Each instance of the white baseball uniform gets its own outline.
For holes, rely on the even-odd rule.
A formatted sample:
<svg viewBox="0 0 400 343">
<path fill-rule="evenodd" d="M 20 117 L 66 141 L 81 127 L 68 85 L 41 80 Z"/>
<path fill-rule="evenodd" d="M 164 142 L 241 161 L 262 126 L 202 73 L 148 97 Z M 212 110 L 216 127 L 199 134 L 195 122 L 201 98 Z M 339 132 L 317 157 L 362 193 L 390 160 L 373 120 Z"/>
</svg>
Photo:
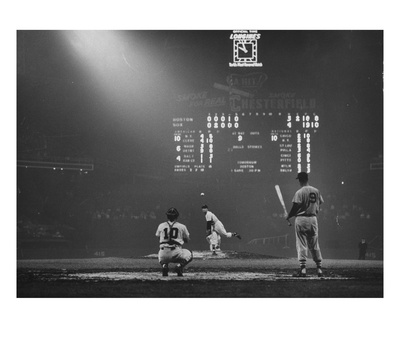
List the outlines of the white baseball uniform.
<svg viewBox="0 0 400 343">
<path fill-rule="evenodd" d="M 212 230 L 216 231 L 218 234 L 225 237 L 230 238 L 234 235 L 233 234 L 232 232 L 227 232 L 222 222 L 218 219 L 216 215 L 210 211 L 208 211 L 205 213 L 205 217 L 207 222 L 211 222 Z"/>
<path fill-rule="evenodd" d="M 294 195 L 292 202 L 300 206 L 296 214 L 295 224 L 296 240 L 296 246 L 298 254 L 298 260 L 301 262 L 305 262 L 307 257 L 308 250 L 310 251 L 315 262 L 322 262 L 322 257 L 318 241 L 318 224 L 317 217 L 320 207 L 323 202 L 323 199 L 318 189 L 309 185 L 307 185 L 300 188 Z"/>
<path fill-rule="evenodd" d="M 193 258 L 192 252 L 190 250 L 182 248 L 183 244 L 190 239 L 190 236 L 186 226 L 178 222 L 174 222 L 166 221 L 168 222 L 161 223 L 158 227 L 155 235 L 160 238 L 160 249 L 158 255 L 158 257 L 160 264 L 179 263 L 184 266 L 190 262 Z"/>
</svg>

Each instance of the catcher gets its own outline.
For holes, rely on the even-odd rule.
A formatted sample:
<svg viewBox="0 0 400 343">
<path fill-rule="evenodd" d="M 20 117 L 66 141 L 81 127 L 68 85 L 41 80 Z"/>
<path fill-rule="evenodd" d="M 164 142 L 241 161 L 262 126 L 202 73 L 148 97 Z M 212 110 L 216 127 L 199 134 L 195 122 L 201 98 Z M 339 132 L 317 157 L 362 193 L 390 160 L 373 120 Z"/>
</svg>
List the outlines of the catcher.
<svg viewBox="0 0 400 343">
<path fill-rule="evenodd" d="M 193 255 L 190 250 L 182 248 L 183 244 L 188 242 L 190 240 L 190 236 L 186 226 L 178 222 L 179 213 L 176 208 L 173 207 L 167 210 L 166 214 L 168 221 L 161 223 L 158 227 L 155 235 L 159 237 L 160 247 L 158 255 L 159 262 L 162 267 L 162 276 L 168 276 L 169 268 L 169 263 L 176 263 L 175 270 L 178 276 L 183 276 L 183 268 L 192 261 Z"/>
</svg>

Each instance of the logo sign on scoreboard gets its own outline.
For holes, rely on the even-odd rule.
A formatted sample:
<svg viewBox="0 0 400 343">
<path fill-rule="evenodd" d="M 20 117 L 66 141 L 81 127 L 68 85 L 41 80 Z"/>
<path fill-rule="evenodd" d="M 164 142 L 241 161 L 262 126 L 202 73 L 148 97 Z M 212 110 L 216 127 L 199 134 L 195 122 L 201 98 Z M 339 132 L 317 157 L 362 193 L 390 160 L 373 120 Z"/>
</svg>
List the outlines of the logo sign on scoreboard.
<svg viewBox="0 0 400 343">
<path fill-rule="evenodd" d="M 264 65 L 258 61 L 258 41 L 261 37 L 261 34 L 256 31 L 258 30 L 234 30 L 230 37 L 233 42 L 233 63 L 229 63 L 229 67 L 261 67 Z"/>
</svg>

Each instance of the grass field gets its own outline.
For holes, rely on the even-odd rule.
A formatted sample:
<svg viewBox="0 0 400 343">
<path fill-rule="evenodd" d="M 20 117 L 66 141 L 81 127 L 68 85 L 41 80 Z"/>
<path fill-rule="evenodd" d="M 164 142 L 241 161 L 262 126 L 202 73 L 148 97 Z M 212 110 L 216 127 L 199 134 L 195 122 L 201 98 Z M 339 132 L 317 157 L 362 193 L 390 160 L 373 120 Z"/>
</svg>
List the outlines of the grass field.
<svg viewBox="0 0 400 343">
<path fill-rule="evenodd" d="M 320 278 L 316 276 L 314 263 L 309 259 L 306 279 L 291 277 L 298 267 L 297 260 L 292 258 L 277 258 L 269 256 L 245 253 L 225 252 L 216 257 L 211 256 L 209 252 L 194 252 L 194 259 L 188 266 L 183 277 L 178 277 L 171 270 L 168 277 L 163 277 L 155 254 L 137 258 L 110 258 L 35 260 L 17 260 L 17 298 L 24 298 L 383 298 L 383 261 L 371 260 L 323 260 L 324 276 Z"/>
</svg>

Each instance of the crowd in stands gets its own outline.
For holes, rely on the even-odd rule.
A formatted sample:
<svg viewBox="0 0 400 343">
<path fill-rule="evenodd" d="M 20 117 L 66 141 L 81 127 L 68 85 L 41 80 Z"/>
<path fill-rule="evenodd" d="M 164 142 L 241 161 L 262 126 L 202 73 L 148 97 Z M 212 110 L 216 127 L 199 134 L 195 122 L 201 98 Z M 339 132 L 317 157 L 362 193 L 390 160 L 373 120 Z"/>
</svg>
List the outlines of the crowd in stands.
<svg viewBox="0 0 400 343">
<path fill-rule="evenodd" d="M 38 194 L 38 187 L 25 187 L 24 184 L 19 185 L 19 197 L 26 197 L 26 193 L 34 192 L 28 195 L 35 201 L 23 201 L 18 211 L 19 232 L 22 236 L 43 237 L 43 225 L 55 224 L 62 229 L 46 230 L 57 237 L 63 237 L 62 225 L 74 228 L 78 231 L 86 232 L 85 238 L 98 243 L 104 241 L 116 244 L 123 242 L 129 245 L 129 241 L 145 236 L 154 241 L 153 233 L 160 222 L 165 220 L 165 203 L 158 191 L 157 185 L 137 183 L 108 184 L 105 188 L 103 184 L 79 180 L 75 174 L 69 182 L 58 183 L 59 187 L 54 188 L 54 182 L 43 194 Z M 282 234 L 283 220 L 279 206 L 272 211 L 269 207 L 276 203 L 276 199 L 264 199 L 260 194 L 259 199 L 253 194 L 254 202 L 249 203 L 245 193 L 241 192 L 242 198 L 238 196 L 231 208 L 227 208 L 226 197 L 213 206 L 216 213 L 228 229 L 235 226 L 234 231 L 243 232 L 248 239 Z M 382 215 L 379 208 L 371 208 L 372 204 L 367 197 L 353 198 L 344 198 L 333 193 L 324 195 L 325 202 L 320 213 L 319 220 L 324 238 L 329 239 L 337 234 L 338 230 L 351 232 L 355 239 L 359 239 L 363 232 L 381 223 Z M 202 230 L 203 224 L 200 209 L 196 215 L 196 221 L 192 221 L 193 213 L 198 209 L 193 205 L 182 211 L 180 219 L 190 227 Z M 42 229 L 32 230 L 32 224 L 41 224 Z M 31 225 L 26 225 L 28 220 Z M 39 182 L 32 179 L 31 182 Z"/>
</svg>

